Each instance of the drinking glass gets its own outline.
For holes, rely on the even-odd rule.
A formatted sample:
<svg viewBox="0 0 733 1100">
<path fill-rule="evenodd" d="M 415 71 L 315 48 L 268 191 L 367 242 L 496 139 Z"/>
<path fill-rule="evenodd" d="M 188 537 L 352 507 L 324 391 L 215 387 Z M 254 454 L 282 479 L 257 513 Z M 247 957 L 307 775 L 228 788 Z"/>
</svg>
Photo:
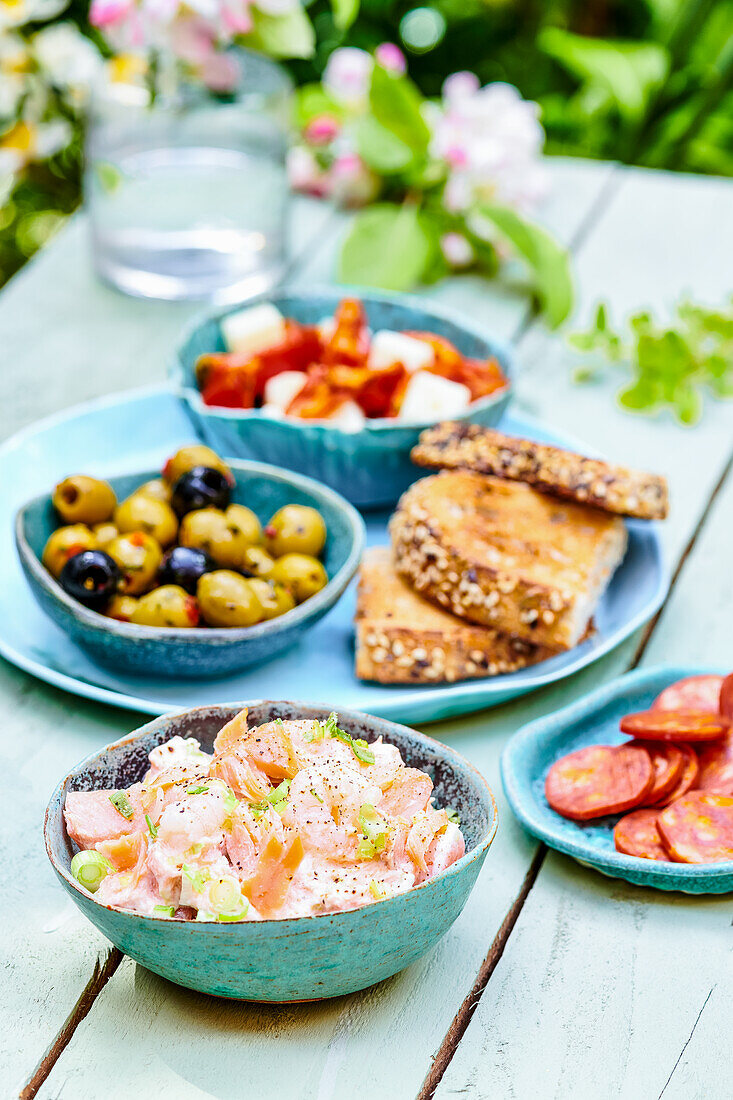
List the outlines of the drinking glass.
<svg viewBox="0 0 733 1100">
<path fill-rule="evenodd" d="M 85 197 L 90 218 L 94 265 L 102 278 L 131 295 L 167 299 L 206 299 L 222 303 L 239 301 L 270 288 L 281 277 L 285 261 L 288 188 L 285 168 L 292 85 L 285 71 L 271 60 L 246 50 L 229 52 L 232 77 L 226 93 L 217 93 L 182 75 L 174 62 L 156 66 L 148 80 L 109 82 L 95 90 L 91 104 L 86 150 Z"/>
</svg>

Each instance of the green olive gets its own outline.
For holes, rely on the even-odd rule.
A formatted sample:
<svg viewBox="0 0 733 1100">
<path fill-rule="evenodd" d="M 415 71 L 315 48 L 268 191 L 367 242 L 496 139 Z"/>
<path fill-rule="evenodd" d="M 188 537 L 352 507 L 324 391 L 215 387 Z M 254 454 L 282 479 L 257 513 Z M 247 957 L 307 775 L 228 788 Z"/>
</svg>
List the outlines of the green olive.
<svg viewBox="0 0 733 1100">
<path fill-rule="evenodd" d="M 156 478 L 145 483 L 135 490 L 132 495 L 136 495 L 140 494 L 165 503 L 170 503 L 171 497 L 171 487 L 161 478 Z"/>
<path fill-rule="evenodd" d="M 204 466 L 218 470 L 225 475 L 233 486 L 234 479 L 230 469 L 218 455 L 208 447 L 203 445 L 192 445 L 181 448 L 166 462 L 162 473 L 165 480 L 170 485 L 174 485 L 181 476 L 189 470 L 197 466 Z"/>
<path fill-rule="evenodd" d="M 89 525 L 103 522 L 111 518 L 116 502 L 115 492 L 107 482 L 84 475 L 76 475 L 64 479 L 56 485 L 52 498 L 53 505 L 65 524 L 83 523 Z"/>
<path fill-rule="evenodd" d="M 123 622 L 130 622 L 133 614 L 139 602 L 136 598 L 128 595 L 118 594 L 113 597 L 107 606 L 105 612 L 106 616 Z"/>
<path fill-rule="evenodd" d="M 128 595 L 138 595 L 150 588 L 162 560 L 162 551 L 160 545 L 152 536 L 140 531 L 118 535 L 106 548 L 106 552 L 118 565 L 123 575 L 122 581 L 119 587 L 121 592 Z"/>
<path fill-rule="evenodd" d="M 196 599 L 178 585 L 166 585 L 152 590 L 140 598 L 130 618 L 130 622 L 139 625 L 174 628 L 193 628 L 199 623 L 199 613 Z"/>
<path fill-rule="evenodd" d="M 281 616 L 295 607 L 295 600 L 289 591 L 281 584 L 260 578 L 251 578 L 249 584 L 258 599 L 262 609 L 262 618 L 268 620 Z"/>
<path fill-rule="evenodd" d="M 325 544 L 327 532 L 325 523 L 319 512 L 311 507 L 299 505 L 286 505 L 277 511 L 266 526 L 264 532 L 266 550 L 276 558 L 288 553 L 298 553 L 316 557 L 321 553 Z"/>
<path fill-rule="evenodd" d="M 274 564 L 274 560 L 265 550 L 258 546 L 251 546 L 244 551 L 241 568 L 245 574 L 249 574 L 258 577 L 268 577 Z"/>
<path fill-rule="evenodd" d="M 221 566 L 237 569 L 243 568 L 244 554 L 260 534 L 260 525 L 254 513 L 242 506 L 230 505 L 225 512 L 212 508 L 201 509 L 188 513 L 182 518 L 179 533 L 179 544 L 202 550 L 207 553 Z"/>
<path fill-rule="evenodd" d="M 313 596 L 328 584 L 328 576 L 321 562 L 312 556 L 296 553 L 288 553 L 276 560 L 271 574 L 270 579 L 283 585 L 293 596 L 297 603 L 301 603 Z"/>
<path fill-rule="evenodd" d="M 178 530 L 178 522 L 170 504 L 136 492 L 118 505 L 114 513 L 114 520 L 121 533 L 141 531 L 150 535 L 164 548 L 175 541 Z"/>
<path fill-rule="evenodd" d="M 80 523 L 62 527 L 54 531 L 47 541 L 42 554 L 42 561 L 44 565 L 53 576 L 58 578 L 64 566 L 69 558 L 82 551 L 97 548 L 97 542 L 94 534 L 86 525 Z"/>
<path fill-rule="evenodd" d="M 250 581 L 230 570 L 218 570 L 202 575 L 198 582 L 197 595 L 201 615 L 206 623 L 213 627 L 246 627 L 256 624 L 263 616 L 263 609 Z"/>
<path fill-rule="evenodd" d="M 104 522 L 94 525 L 93 530 L 96 540 L 96 547 L 103 550 L 120 532 L 113 522 Z"/>
</svg>

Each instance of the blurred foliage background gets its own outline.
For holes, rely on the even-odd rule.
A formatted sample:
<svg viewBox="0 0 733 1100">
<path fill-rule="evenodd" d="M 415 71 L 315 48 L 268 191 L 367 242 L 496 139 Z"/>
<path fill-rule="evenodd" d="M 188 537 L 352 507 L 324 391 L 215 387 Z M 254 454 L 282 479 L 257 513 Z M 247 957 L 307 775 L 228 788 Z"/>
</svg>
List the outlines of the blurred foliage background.
<svg viewBox="0 0 733 1100">
<path fill-rule="evenodd" d="M 346 32 L 337 29 L 330 0 L 315 0 L 307 6 L 318 37 L 314 57 L 288 64 L 299 84 L 318 79 L 333 48 L 349 44 L 370 50 L 385 40 L 398 43 L 407 55 L 410 75 L 426 95 L 438 95 L 444 77 L 461 68 L 474 71 L 482 82 L 507 81 L 540 104 L 547 137 L 546 153 L 609 159 L 652 167 L 733 176 L 733 0 L 438 0 L 420 7 L 400 0 L 363 0 L 356 20 Z M 42 164 L 29 165 L 0 210 L 0 286 L 43 243 L 80 200 L 81 124 L 77 117 L 74 143 Z M 60 18 L 73 21 L 89 35 L 86 0 L 74 0 Z"/>
</svg>

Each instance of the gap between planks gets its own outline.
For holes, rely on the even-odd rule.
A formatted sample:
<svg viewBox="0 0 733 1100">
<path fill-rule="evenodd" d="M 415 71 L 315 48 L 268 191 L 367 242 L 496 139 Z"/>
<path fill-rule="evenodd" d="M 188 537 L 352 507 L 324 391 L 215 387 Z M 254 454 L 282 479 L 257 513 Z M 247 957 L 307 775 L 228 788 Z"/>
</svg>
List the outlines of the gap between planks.
<svg viewBox="0 0 733 1100">
<path fill-rule="evenodd" d="M 116 971 L 123 957 L 118 948 L 111 947 L 102 965 L 97 959 L 92 975 L 67 1019 L 31 1076 L 19 1094 L 19 1100 L 33 1100 L 71 1039 L 79 1025 L 89 1013 L 97 997 Z"/>
<path fill-rule="evenodd" d="M 436 1054 L 416 1100 L 431 1100 L 452 1059 L 499 961 L 523 907 L 536 881 L 548 850 L 544 843 L 540 843 L 520 889 L 485 957 L 472 988 L 457 1012 Z M 680 556 L 671 578 L 668 593 L 662 606 L 645 629 L 636 651 L 626 671 L 631 671 L 638 667 L 686 563 L 710 515 L 716 499 L 733 470 L 733 454 L 732 452 L 689 540 Z"/>
</svg>

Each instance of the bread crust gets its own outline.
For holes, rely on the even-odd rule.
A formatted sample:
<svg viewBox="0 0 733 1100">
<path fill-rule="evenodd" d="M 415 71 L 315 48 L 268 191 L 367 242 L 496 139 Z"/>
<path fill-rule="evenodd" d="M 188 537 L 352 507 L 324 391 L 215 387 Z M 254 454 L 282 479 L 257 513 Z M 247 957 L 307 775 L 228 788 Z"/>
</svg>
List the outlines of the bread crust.
<svg viewBox="0 0 733 1100">
<path fill-rule="evenodd" d="M 420 466 L 439 469 L 467 469 L 529 484 L 543 491 L 616 514 L 645 519 L 664 519 L 668 513 L 668 492 L 666 478 L 588 457 L 557 447 L 511 436 L 476 424 L 453 422 L 445 422 L 423 432 L 411 455 L 413 461 Z"/>
<path fill-rule="evenodd" d="M 552 650 L 566 650 L 577 644 L 585 635 L 599 598 L 626 550 L 627 534 L 623 520 L 590 507 L 556 500 L 527 486 L 466 471 L 446 471 L 418 481 L 404 493 L 390 522 L 395 568 L 421 595 L 458 616 Z"/>
<path fill-rule="evenodd" d="M 436 684 L 497 675 L 514 671 L 548 658 L 554 652 L 502 634 L 494 629 L 463 621 L 421 598 L 395 572 L 390 547 L 374 547 L 365 552 L 360 569 L 357 608 L 355 622 L 356 644 L 355 670 L 357 678 L 388 684 Z"/>
</svg>

